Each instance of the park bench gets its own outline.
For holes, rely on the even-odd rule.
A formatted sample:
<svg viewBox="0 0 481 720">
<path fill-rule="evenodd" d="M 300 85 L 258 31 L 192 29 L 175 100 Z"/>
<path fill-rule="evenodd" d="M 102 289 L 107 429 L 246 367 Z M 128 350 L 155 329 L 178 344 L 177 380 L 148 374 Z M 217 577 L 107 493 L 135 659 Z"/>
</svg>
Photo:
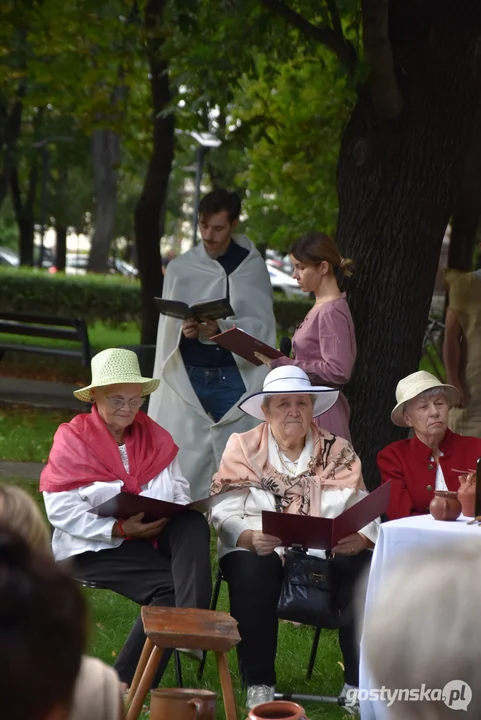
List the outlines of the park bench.
<svg viewBox="0 0 481 720">
<path fill-rule="evenodd" d="M 38 353 L 76 358 L 80 358 L 84 367 L 89 367 L 91 358 L 90 347 L 86 322 L 80 318 L 70 318 L 6 312 L 0 311 L 0 333 L 15 335 L 71 341 L 75 341 L 79 344 L 78 348 L 48 346 L 9 342 L 0 338 L 0 362 L 6 351 Z"/>
</svg>

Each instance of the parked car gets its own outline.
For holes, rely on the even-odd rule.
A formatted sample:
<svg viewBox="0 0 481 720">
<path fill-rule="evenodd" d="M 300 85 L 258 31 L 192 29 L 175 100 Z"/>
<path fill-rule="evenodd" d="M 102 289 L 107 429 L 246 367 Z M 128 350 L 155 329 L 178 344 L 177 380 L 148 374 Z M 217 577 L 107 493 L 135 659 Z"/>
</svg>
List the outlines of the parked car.
<svg viewBox="0 0 481 720">
<path fill-rule="evenodd" d="M 272 266 L 267 263 L 267 267 L 274 293 L 275 292 L 281 293 L 287 297 L 301 297 L 308 298 L 309 294 L 301 290 L 296 280 L 294 280 L 291 276 Z"/>
</svg>

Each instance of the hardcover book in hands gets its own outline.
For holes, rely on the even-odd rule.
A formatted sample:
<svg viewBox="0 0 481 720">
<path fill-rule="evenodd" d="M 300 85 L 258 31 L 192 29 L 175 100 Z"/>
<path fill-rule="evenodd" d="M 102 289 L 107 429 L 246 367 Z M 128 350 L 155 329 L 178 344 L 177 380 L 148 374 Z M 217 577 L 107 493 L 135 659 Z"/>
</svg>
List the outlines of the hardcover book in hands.
<svg viewBox="0 0 481 720">
<path fill-rule="evenodd" d="M 360 530 L 385 512 L 389 501 L 391 482 L 387 481 L 335 518 L 325 518 L 277 512 L 262 511 L 262 532 L 280 538 L 284 547 L 290 547 L 295 544 L 300 545 L 305 549 L 331 550 L 340 540 Z"/>
<path fill-rule="evenodd" d="M 155 297 L 154 300 L 158 310 L 162 314 L 173 318 L 185 320 L 188 319 L 193 319 L 201 323 L 207 320 L 216 320 L 234 316 L 234 311 L 227 298 L 221 299 L 197 302 L 190 306 L 181 301 L 164 299 Z"/>
<path fill-rule="evenodd" d="M 248 489 L 240 489 L 221 493 L 183 505 L 178 503 L 171 502 L 126 492 L 121 492 L 103 503 L 87 511 L 102 517 L 114 517 L 118 519 L 127 519 L 143 511 L 144 517 L 141 522 L 150 522 L 165 518 L 170 518 L 175 514 L 186 509 L 195 509 L 203 514 L 228 497 L 239 496 L 246 493 Z"/>
<path fill-rule="evenodd" d="M 239 328 L 235 327 L 211 337 L 210 339 L 230 351 L 244 358 L 253 364 L 258 366 L 262 365 L 262 361 L 255 356 L 253 352 L 258 352 L 272 359 L 276 359 L 283 356 L 280 351 L 266 344 Z"/>
</svg>

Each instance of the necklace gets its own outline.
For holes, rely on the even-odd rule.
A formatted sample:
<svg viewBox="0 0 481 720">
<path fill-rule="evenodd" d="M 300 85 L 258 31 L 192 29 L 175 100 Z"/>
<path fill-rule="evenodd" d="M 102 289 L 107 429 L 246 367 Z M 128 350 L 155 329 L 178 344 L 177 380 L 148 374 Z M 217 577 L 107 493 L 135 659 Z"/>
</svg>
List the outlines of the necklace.
<svg viewBox="0 0 481 720">
<path fill-rule="evenodd" d="M 281 464 L 287 472 L 291 475 L 296 475 L 299 461 L 299 457 L 297 460 L 291 460 L 284 455 L 281 450 L 275 437 L 274 440 L 276 447 L 279 459 Z M 289 467 L 289 463 L 291 466 L 293 467 Z"/>
</svg>

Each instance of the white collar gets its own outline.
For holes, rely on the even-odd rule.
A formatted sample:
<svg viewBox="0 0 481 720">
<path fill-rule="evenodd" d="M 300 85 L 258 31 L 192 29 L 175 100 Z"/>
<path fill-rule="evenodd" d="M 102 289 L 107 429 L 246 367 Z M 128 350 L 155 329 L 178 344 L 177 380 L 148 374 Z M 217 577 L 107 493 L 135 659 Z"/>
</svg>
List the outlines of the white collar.
<svg viewBox="0 0 481 720">
<path fill-rule="evenodd" d="M 295 472 L 291 472 L 291 475 L 297 476 L 306 471 L 310 462 L 312 457 L 314 444 L 311 429 L 309 428 L 306 437 L 305 445 L 297 462 L 297 466 Z M 268 444 L 268 459 L 272 466 L 279 472 L 286 475 L 286 469 L 281 462 L 279 456 L 275 439 L 269 425 Z"/>
</svg>

